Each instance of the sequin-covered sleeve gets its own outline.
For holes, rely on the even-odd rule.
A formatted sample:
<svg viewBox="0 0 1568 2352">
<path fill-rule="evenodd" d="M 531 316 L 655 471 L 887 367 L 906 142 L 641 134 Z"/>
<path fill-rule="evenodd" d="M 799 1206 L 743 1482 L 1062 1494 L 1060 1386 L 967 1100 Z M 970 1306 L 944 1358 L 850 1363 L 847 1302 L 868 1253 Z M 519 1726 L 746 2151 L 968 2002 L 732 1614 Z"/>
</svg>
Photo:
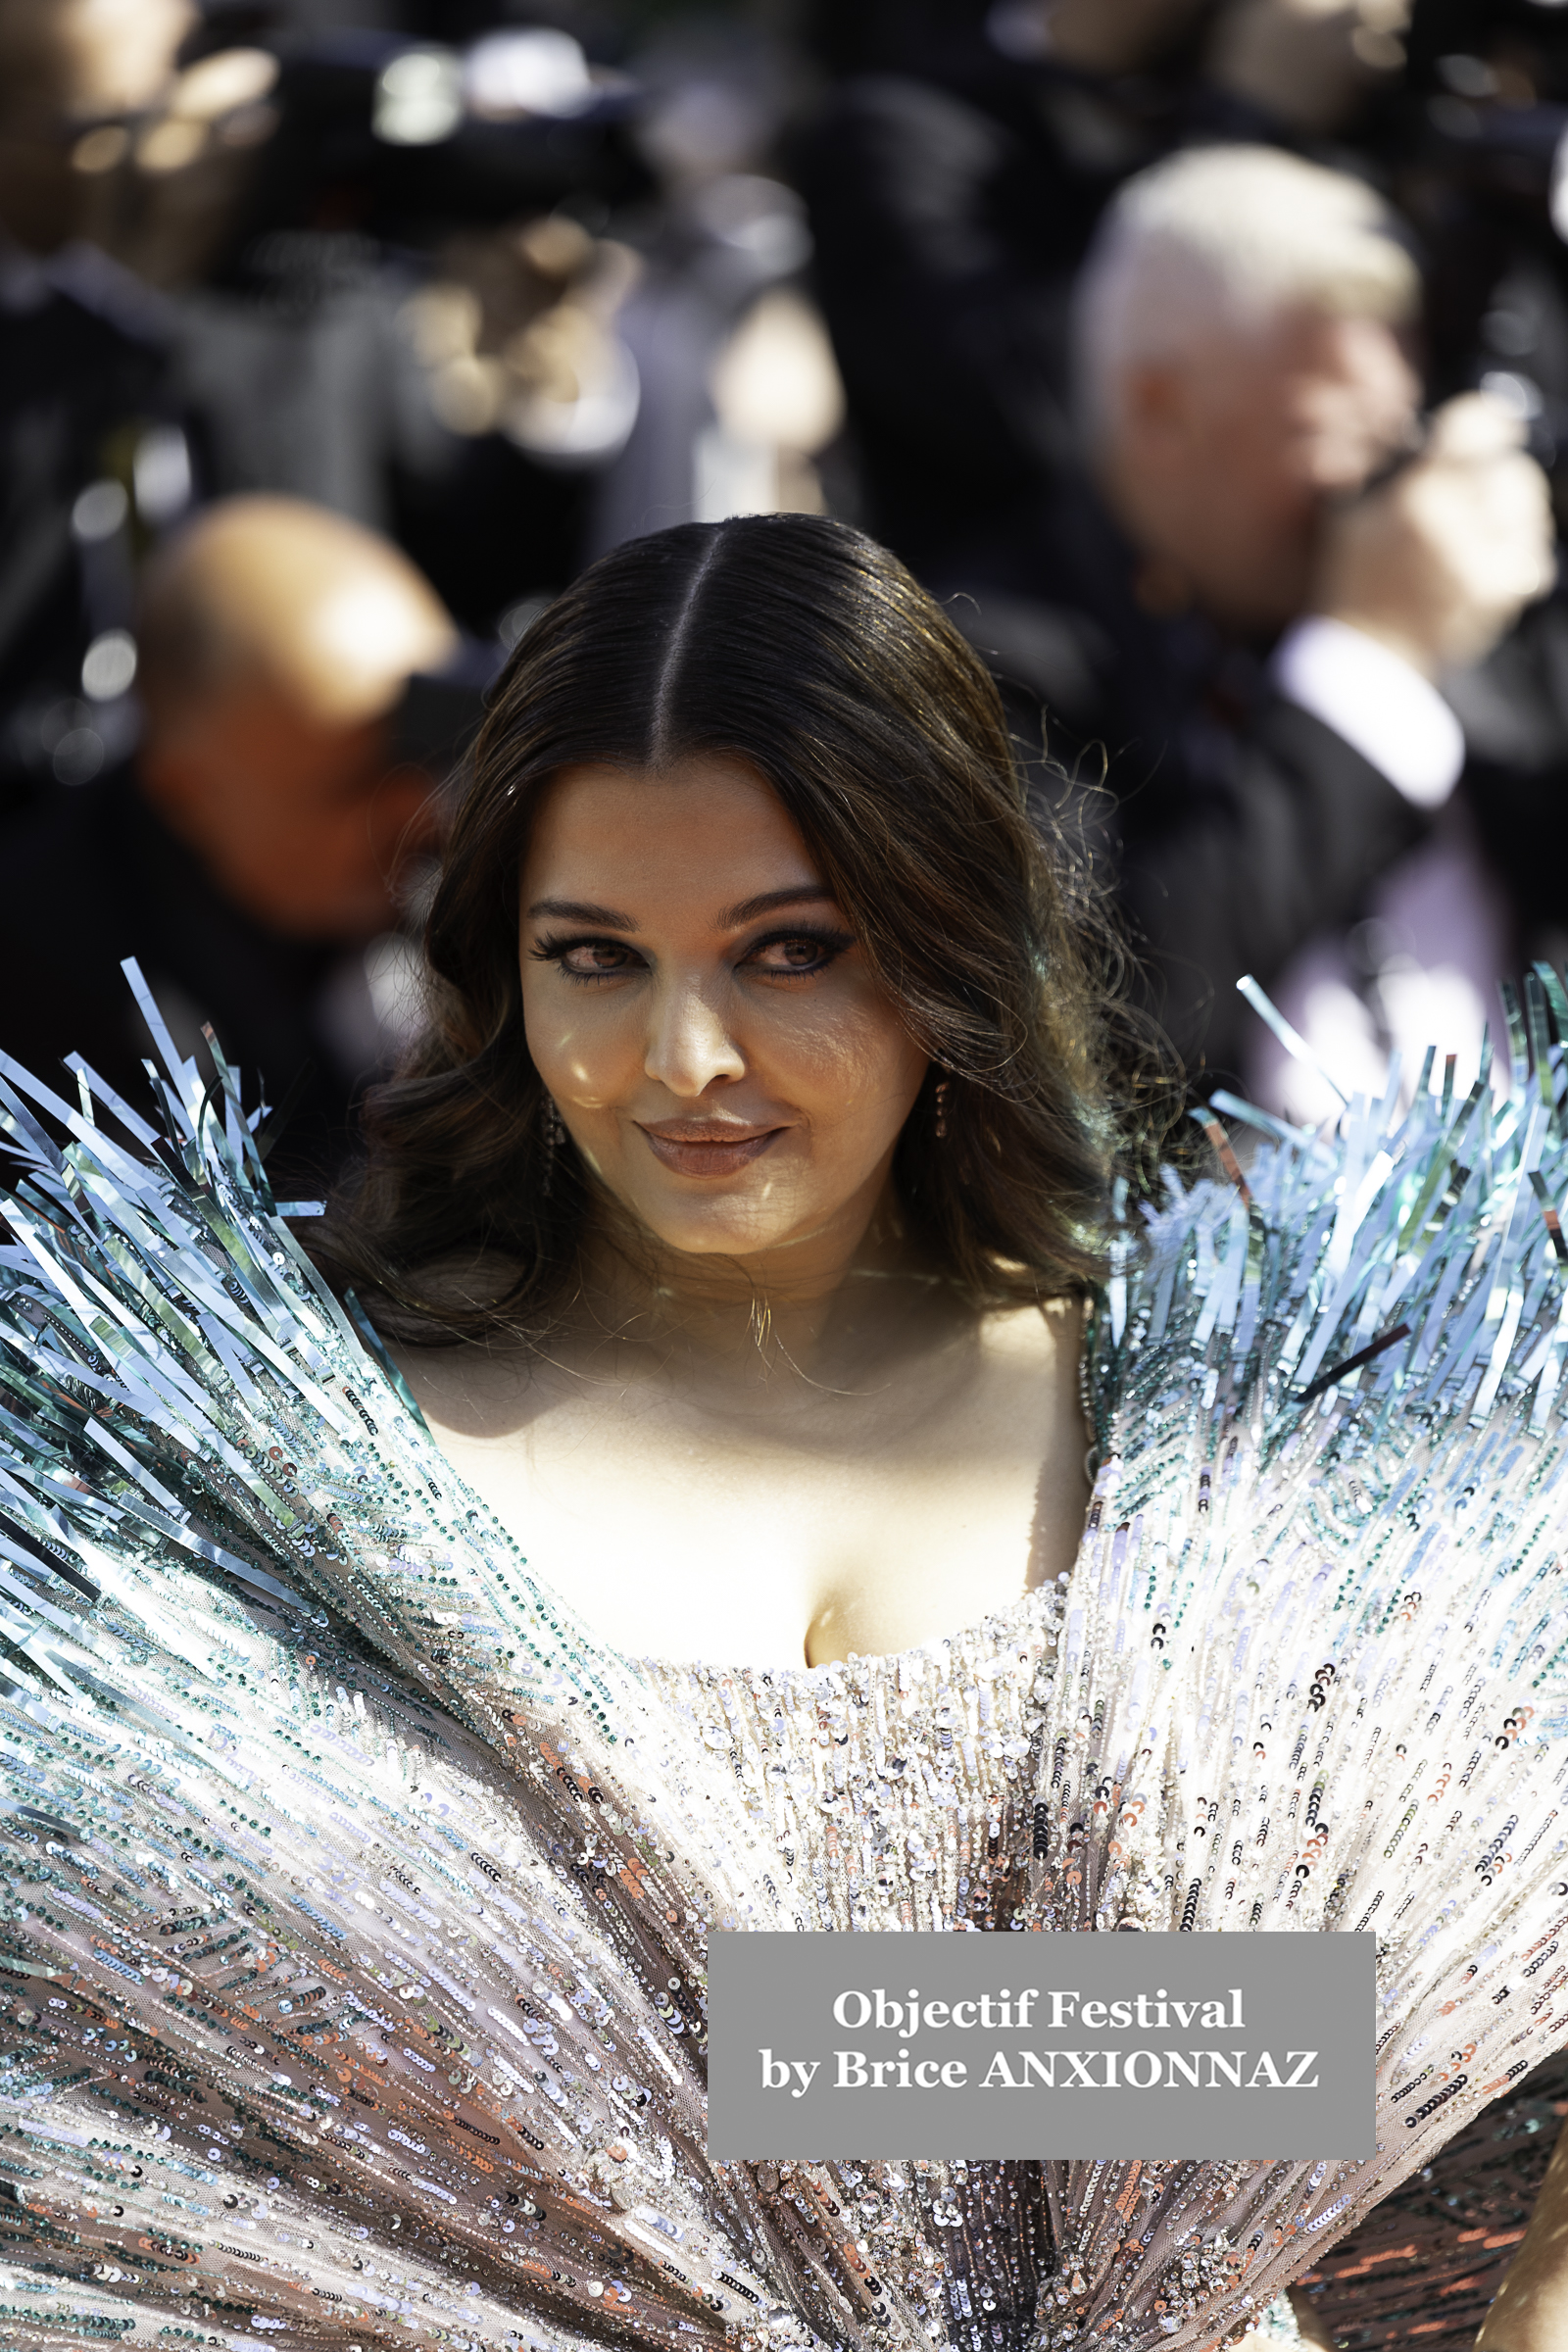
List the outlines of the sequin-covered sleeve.
<svg viewBox="0 0 1568 2352">
<path fill-rule="evenodd" d="M 584 1645 L 430 1446 L 398 1385 L 312 1272 L 275 1208 L 232 1086 L 210 1100 L 168 1046 L 167 1136 L 84 1082 L 79 1109 L 6 1065 L 0 1118 L 20 1162 L 0 1281 L 0 2339 L 28 2347 L 142 2340 L 485 2345 L 716 2340 L 777 2299 L 765 2230 L 749 2178 L 709 2167 L 704 2140 L 702 1947 L 710 1918 L 772 1915 L 725 1858 L 741 1844 L 719 1788 L 696 1824 L 668 1801 L 665 1726 L 628 1676 Z M 825 2278 L 817 2301 L 850 2339 L 851 2307 Z"/>
</svg>

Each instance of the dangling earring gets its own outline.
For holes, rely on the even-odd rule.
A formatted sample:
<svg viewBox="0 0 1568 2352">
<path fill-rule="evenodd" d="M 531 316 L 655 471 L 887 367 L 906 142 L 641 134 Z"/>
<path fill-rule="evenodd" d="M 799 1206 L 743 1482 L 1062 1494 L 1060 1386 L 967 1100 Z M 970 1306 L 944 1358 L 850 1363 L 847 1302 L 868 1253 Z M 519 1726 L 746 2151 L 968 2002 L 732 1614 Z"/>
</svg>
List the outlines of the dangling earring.
<svg viewBox="0 0 1568 2352">
<path fill-rule="evenodd" d="M 547 1096 L 544 1141 L 545 1159 L 542 1192 L 547 1199 L 552 1193 L 558 1152 L 565 1141 L 565 1133 L 555 1100 Z"/>
<path fill-rule="evenodd" d="M 949 1133 L 949 1110 L 951 1095 L 951 1081 L 945 1078 L 935 1088 L 935 1134 L 938 1141 L 946 1140 Z"/>
</svg>

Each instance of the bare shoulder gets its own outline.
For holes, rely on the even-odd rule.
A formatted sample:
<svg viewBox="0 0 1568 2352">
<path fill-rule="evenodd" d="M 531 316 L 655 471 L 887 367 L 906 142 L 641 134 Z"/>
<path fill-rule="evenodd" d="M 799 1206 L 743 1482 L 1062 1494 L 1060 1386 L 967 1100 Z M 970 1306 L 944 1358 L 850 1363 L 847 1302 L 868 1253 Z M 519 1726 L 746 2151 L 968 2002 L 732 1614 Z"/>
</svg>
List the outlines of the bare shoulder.
<svg viewBox="0 0 1568 2352">
<path fill-rule="evenodd" d="M 482 1340 L 461 1339 L 439 1344 L 389 1343 L 389 1351 L 433 1430 L 478 1439 L 503 1437 L 523 1424 L 538 1407 L 540 1358 L 516 1336 L 503 1334 Z M 507 1289 L 511 1270 L 500 1260 L 466 1258 L 442 1262 L 421 1270 L 417 1290 L 431 1303 L 466 1307 L 490 1301 Z"/>
<path fill-rule="evenodd" d="M 1069 1296 L 1033 1304 L 993 1310 L 981 1319 L 981 1336 L 986 1349 L 996 1357 L 1045 1372 L 1069 1374 L 1075 1379 L 1085 1337 L 1086 1303 L 1082 1298 Z"/>
<path fill-rule="evenodd" d="M 535 1359 L 519 1346 L 465 1340 L 442 1346 L 393 1345 L 388 1348 L 432 1430 L 480 1439 L 504 1437 L 531 1418 L 536 1406 L 537 1388 Z"/>
<path fill-rule="evenodd" d="M 1039 1431 L 1048 1459 L 1072 1457 L 1075 1478 L 1086 1443 L 1093 1438 L 1083 1400 L 1081 1366 L 1086 1336 L 1087 1302 L 1082 1297 L 1067 1297 L 986 1316 L 982 1334 L 984 1359 L 993 1370 L 992 1392 L 1013 1399 L 1010 1407 Z"/>
</svg>

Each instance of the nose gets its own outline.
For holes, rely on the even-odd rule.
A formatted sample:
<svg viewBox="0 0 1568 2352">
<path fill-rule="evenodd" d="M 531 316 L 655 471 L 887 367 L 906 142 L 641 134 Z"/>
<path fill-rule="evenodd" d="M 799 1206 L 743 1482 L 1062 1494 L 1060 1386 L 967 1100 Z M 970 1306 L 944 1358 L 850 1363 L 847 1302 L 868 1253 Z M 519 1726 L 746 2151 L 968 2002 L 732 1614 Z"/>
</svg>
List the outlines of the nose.
<svg viewBox="0 0 1568 2352">
<path fill-rule="evenodd" d="M 731 1080 L 745 1076 L 746 1062 L 721 1010 L 694 977 L 674 975 L 655 993 L 645 1064 L 646 1073 L 681 1100 L 697 1100 L 714 1080 Z"/>
</svg>

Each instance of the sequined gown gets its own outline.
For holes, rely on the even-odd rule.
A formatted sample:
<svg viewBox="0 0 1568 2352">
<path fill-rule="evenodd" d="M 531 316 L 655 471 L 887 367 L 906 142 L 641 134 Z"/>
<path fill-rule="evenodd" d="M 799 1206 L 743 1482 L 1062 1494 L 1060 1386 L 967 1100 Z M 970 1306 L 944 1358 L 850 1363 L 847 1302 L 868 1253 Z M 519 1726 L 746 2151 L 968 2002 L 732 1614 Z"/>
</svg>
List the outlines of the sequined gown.
<svg viewBox="0 0 1568 2352">
<path fill-rule="evenodd" d="M 0 1277 L 0 1756 L 6 1918 L 0 1925 L 0 2339 L 33 2347 L 111 2341 L 519 2347 L 619 2345 L 1197 2348 L 1242 2327 L 1568 2034 L 1563 1548 L 1568 1513 L 1560 1394 L 1568 1316 L 1554 1215 L 1568 1172 L 1544 1017 L 1505 1104 L 1422 1091 L 1410 1115 L 1361 1102 L 1336 1147 L 1266 1129 L 1248 1180 L 1180 1186 L 1124 1237 L 1098 1314 L 1090 1376 L 1106 1456 L 1072 1578 L 925 1650 L 778 1674 L 625 1660 L 596 1646 L 436 1449 L 359 1314 L 317 1281 L 272 1203 L 233 1084 L 210 1097 L 169 1047 L 165 1136 L 103 1095 L 68 1106 L 6 1064 L 0 1118 L 21 1161 Z M 708 1928 L 1378 1930 L 1378 2154 L 1358 2163 L 710 2164 L 704 2149 L 704 1945 Z"/>
</svg>

